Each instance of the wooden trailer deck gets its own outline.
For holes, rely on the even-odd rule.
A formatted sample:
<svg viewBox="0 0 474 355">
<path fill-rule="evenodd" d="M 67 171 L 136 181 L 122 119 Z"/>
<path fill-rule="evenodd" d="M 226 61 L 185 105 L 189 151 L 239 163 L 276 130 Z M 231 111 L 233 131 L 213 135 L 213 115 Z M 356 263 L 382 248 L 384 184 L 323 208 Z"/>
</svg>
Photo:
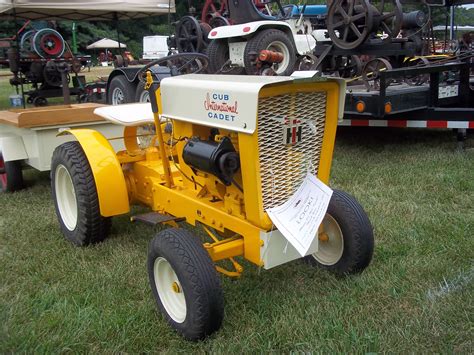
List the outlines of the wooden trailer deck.
<svg viewBox="0 0 474 355">
<path fill-rule="evenodd" d="M 4 124 L 20 128 L 36 128 L 48 126 L 54 126 L 66 124 L 76 124 L 101 121 L 105 121 L 102 117 L 98 116 L 93 113 L 94 109 L 105 105 L 94 103 L 84 103 L 82 104 L 78 104 L 51 106 L 22 109 L 12 109 L 4 111 L 0 111 L 0 124 Z"/>
<path fill-rule="evenodd" d="M 18 170 L 12 174 L 18 181 L 11 187 L 7 184 L 8 180 L 5 169 L 0 170 L 0 184 L 3 190 L 12 191 L 22 187 L 21 166 L 26 164 L 40 171 L 46 171 L 50 169 L 52 155 L 55 148 L 65 142 L 75 140 L 74 135 L 58 135 L 63 129 L 94 129 L 109 139 L 114 150 L 118 151 L 124 148 L 122 139 L 116 139 L 123 136 L 123 126 L 114 123 L 94 114 L 94 110 L 105 105 L 94 103 L 62 105 L 23 109 L 12 109 L 0 112 L 0 168 L 11 162 L 10 166 L 14 166 Z M 14 162 L 23 162 L 20 165 Z"/>
</svg>

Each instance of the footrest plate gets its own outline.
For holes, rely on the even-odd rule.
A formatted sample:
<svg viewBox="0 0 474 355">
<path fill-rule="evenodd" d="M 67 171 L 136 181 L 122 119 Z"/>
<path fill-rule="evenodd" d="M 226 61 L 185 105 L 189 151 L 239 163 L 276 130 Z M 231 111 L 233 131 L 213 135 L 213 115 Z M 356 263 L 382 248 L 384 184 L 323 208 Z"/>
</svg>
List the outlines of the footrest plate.
<svg viewBox="0 0 474 355">
<path fill-rule="evenodd" d="M 185 218 L 179 217 L 175 217 L 168 215 L 163 214 L 156 212 L 151 212 L 147 213 L 134 216 L 131 217 L 131 221 L 134 222 L 142 222 L 149 225 L 154 226 L 158 225 L 159 224 L 172 221 L 179 222 L 185 220 Z"/>
</svg>

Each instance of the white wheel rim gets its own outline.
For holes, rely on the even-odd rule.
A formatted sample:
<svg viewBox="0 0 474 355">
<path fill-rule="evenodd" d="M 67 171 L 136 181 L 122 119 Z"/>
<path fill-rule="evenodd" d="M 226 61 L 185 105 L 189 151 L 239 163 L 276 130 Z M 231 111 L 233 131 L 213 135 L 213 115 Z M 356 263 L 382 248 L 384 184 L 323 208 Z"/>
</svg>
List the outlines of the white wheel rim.
<svg viewBox="0 0 474 355">
<path fill-rule="evenodd" d="M 119 105 L 124 103 L 124 94 L 122 90 L 118 87 L 116 87 L 112 92 L 112 104 L 115 105 Z"/>
<path fill-rule="evenodd" d="M 143 103 L 150 102 L 150 99 L 149 92 L 146 90 L 141 93 L 139 98 L 139 102 Z"/>
<path fill-rule="evenodd" d="M 184 293 L 178 278 L 169 262 L 164 257 L 158 257 L 154 263 L 154 275 L 155 285 L 161 302 L 169 316 L 177 323 L 183 323 L 186 317 L 186 302 Z"/>
<path fill-rule="evenodd" d="M 267 48 L 269 50 L 275 51 L 280 53 L 283 54 L 283 62 L 279 63 L 273 65 L 275 72 L 279 75 L 283 73 L 288 67 L 290 60 L 290 54 L 289 50 L 285 44 L 283 42 L 279 41 L 274 41 L 269 44 Z"/>
<path fill-rule="evenodd" d="M 61 219 L 68 230 L 73 231 L 77 224 L 78 210 L 74 186 L 68 170 L 64 165 L 58 165 L 55 172 L 55 186 L 56 200 L 61 218 Z"/>
<path fill-rule="evenodd" d="M 320 238 L 318 246 L 318 252 L 311 255 L 320 263 L 328 266 L 336 264 L 341 258 L 343 254 L 344 248 L 344 243 L 343 234 L 337 222 L 333 217 L 328 214 L 327 213 L 322 223 L 323 225 L 323 230 L 327 237 L 327 240 Z"/>
</svg>

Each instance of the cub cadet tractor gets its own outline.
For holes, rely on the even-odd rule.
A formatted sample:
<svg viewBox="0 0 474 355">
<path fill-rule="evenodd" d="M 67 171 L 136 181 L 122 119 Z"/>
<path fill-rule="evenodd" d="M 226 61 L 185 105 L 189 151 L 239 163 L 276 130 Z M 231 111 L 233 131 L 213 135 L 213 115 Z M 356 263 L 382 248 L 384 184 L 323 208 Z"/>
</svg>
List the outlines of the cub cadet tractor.
<svg viewBox="0 0 474 355">
<path fill-rule="evenodd" d="M 53 197 L 61 229 L 67 239 L 80 246 L 103 241 L 109 232 L 112 216 L 129 213 L 131 204 L 147 205 L 152 212 L 131 217 L 132 221 L 140 221 L 152 225 L 164 224 L 172 226 L 161 231 L 150 241 L 147 265 L 150 285 L 158 308 L 172 327 L 189 340 L 201 339 L 220 329 L 224 313 L 223 296 L 218 273 L 237 278 L 244 272 L 237 258 L 242 257 L 259 267 L 268 269 L 302 257 L 274 226 L 265 210 L 286 202 L 298 188 L 309 171 L 328 185 L 338 117 L 342 117 L 345 87 L 338 79 L 190 74 L 162 79 L 158 84 L 148 73 L 146 81 L 152 104 L 133 104 L 103 107 L 96 110 L 96 114 L 124 126 L 124 150 L 116 154 L 107 140 L 98 132 L 86 129 L 76 129 L 65 132 L 74 135 L 77 140 L 60 145 L 53 154 L 51 172 Z M 373 251 L 373 237 L 371 224 L 365 212 L 356 200 L 345 192 L 334 190 L 327 212 L 304 259 L 309 263 L 340 274 L 358 273 L 369 265 Z M 183 224 L 202 229 L 210 239 L 204 242 L 188 229 L 182 228 Z M 154 129 L 143 129 L 152 123 Z"/>
</svg>

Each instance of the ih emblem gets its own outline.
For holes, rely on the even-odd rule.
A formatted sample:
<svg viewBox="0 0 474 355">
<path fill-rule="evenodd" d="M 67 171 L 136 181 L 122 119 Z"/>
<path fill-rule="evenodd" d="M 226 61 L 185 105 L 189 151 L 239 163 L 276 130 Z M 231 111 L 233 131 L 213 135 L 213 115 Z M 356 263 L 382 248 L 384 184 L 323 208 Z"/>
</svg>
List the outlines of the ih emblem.
<svg viewBox="0 0 474 355">
<path fill-rule="evenodd" d="M 294 145 L 302 140 L 302 132 L 301 121 L 296 119 L 290 120 L 285 118 L 283 127 L 284 139 L 284 144 L 289 145 Z"/>
</svg>

